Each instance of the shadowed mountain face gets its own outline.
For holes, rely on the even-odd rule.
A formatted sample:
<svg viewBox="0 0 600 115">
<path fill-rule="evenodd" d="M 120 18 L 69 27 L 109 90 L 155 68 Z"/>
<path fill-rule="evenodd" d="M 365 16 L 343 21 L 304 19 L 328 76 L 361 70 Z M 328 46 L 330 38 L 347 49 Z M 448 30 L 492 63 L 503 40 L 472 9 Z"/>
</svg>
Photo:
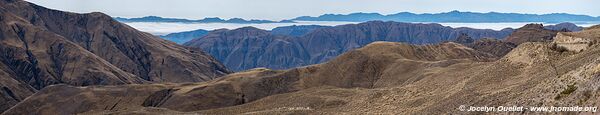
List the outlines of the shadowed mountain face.
<svg viewBox="0 0 600 115">
<path fill-rule="evenodd" d="M 533 42 L 523 43 L 501 58 L 455 43 L 450 42 L 433 45 L 412 45 L 403 43 L 383 42 L 374 42 L 361 48 L 347 52 L 326 63 L 282 71 L 276 71 L 264 69 L 257 69 L 231 74 L 213 81 L 191 84 L 167 84 L 111 86 L 77 87 L 60 85 L 47 88 L 34 95 L 6 112 L 5 114 L 27 114 L 61 113 L 68 114 L 80 113 L 87 114 L 269 114 L 364 114 L 368 113 L 387 114 L 485 114 L 481 112 L 466 112 L 456 110 L 460 105 L 483 106 L 505 106 L 512 105 L 535 106 L 600 106 L 600 76 L 600 47 L 597 43 L 588 41 L 600 40 L 600 28 L 590 28 L 580 32 L 562 32 L 552 42 Z M 585 44 L 585 49 L 577 51 L 555 49 L 553 44 L 572 45 L 570 42 Z M 524 114 L 537 114 L 526 110 Z"/>
<path fill-rule="evenodd" d="M 110 85 L 155 82 L 194 82 L 210 80 L 229 73 L 227 69 L 210 56 L 197 49 L 189 49 L 136 30 L 128 26 L 115 21 L 110 17 L 101 13 L 78 14 L 48 9 L 20 0 L 0 0 L 0 78 L 0 100 L 4 103 L 0 107 L 2 111 L 40 89 L 53 84 L 66 84 L 79 86 L 98 85 Z"/>
<path fill-rule="evenodd" d="M 274 35 L 281 35 L 298 37 L 306 34 L 316 29 L 329 27 L 330 26 L 309 25 L 302 25 L 298 26 L 294 25 L 295 26 L 288 26 L 278 27 L 271 30 L 270 33 Z M 188 31 L 184 32 L 172 33 L 165 35 L 160 36 L 161 38 L 178 43 L 179 45 L 197 38 L 200 38 L 204 36 L 209 33 L 209 31 L 201 29 L 197 29 L 199 30 Z"/>
<path fill-rule="evenodd" d="M 569 30 L 570 31 L 575 32 L 583 30 L 583 27 L 580 27 L 572 23 L 564 22 L 566 23 L 561 23 L 554 25 L 550 25 L 544 26 L 545 29 L 559 31 Z"/>
<path fill-rule="evenodd" d="M 208 52 L 222 62 L 229 68 L 233 68 L 234 71 L 239 71 L 259 67 L 264 67 L 266 66 L 270 68 L 285 69 L 291 67 L 296 67 L 310 64 L 307 59 L 310 59 L 310 55 L 306 51 L 304 47 L 293 39 L 297 38 L 287 36 L 273 35 L 268 31 L 259 29 L 252 27 L 245 27 L 233 30 L 216 30 L 201 38 L 195 39 L 189 42 L 187 42 L 183 45 L 201 48 L 205 48 L 204 51 Z"/>
<path fill-rule="evenodd" d="M 505 29 L 501 31 L 497 31 L 486 29 L 456 28 L 447 27 L 437 24 L 419 24 L 392 22 L 373 21 L 364 23 L 321 28 L 315 29 L 299 37 L 283 35 L 275 35 L 267 31 L 249 27 L 232 30 L 216 30 L 203 37 L 185 43 L 186 46 L 201 48 L 222 62 L 229 68 L 235 71 L 245 70 L 260 67 L 265 67 L 275 69 L 284 69 L 325 62 L 343 53 L 366 45 L 376 41 L 384 41 L 403 42 L 413 44 L 424 44 L 437 43 L 454 40 L 461 33 L 465 33 L 476 39 L 483 38 L 503 38 L 509 35 L 513 29 Z"/>
</svg>

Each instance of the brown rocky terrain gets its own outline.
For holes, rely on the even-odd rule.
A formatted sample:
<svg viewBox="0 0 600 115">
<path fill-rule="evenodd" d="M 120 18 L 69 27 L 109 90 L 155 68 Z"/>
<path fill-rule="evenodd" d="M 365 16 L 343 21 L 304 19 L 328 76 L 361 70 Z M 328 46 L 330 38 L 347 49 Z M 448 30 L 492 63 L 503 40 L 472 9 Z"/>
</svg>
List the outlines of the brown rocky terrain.
<svg viewBox="0 0 600 115">
<path fill-rule="evenodd" d="M 418 46 L 401 43 L 385 42 L 376 42 L 359 49 L 345 54 L 334 60 L 325 64 L 312 66 L 284 71 L 275 71 L 267 69 L 256 69 L 232 74 L 213 81 L 189 84 L 164 84 L 142 85 L 106 86 L 76 87 L 64 85 L 52 86 L 43 90 L 6 112 L 6 114 L 19 114 L 33 112 L 25 108 L 39 108 L 34 113 L 38 114 L 51 113 L 63 113 L 68 114 L 86 112 L 117 112 L 144 109 L 152 107 L 166 108 L 170 110 L 186 112 L 219 108 L 238 105 L 252 102 L 268 96 L 324 86 L 332 86 L 350 88 L 354 87 L 373 88 L 393 86 L 414 80 L 408 76 L 398 77 L 392 77 L 398 72 L 408 72 L 428 68 L 423 66 L 441 67 L 460 62 L 484 62 L 494 60 L 495 56 L 474 50 L 456 43 L 445 43 L 437 45 L 428 45 Z M 403 64 L 393 66 L 388 64 L 396 62 Z M 389 70 L 396 67 L 405 67 L 400 70 Z M 382 52 L 389 56 L 381 56 Z M 74 108 L 72 109 L 58 109 L 60 108 Z M 424 62 L 436 62 L 434 63 L 422 63 Z M 67 102 L 76 104 L 65 104 Z M 389 74 L 380 74 L 390 72 Z"/>
<path fill-rule="evenodd" d="M 561 31 L 565 32 L 570 30 L 566 29 L 560 30 L 553 30 L 547 29 L 541 24 L 528 24 L 516 30 L 509 36 L 505 38 L 504 37 L 505 41 L 513 43 L 517 45 L 527 42 L 548 42 L 552 41 L 554 36 L 559 32 Z"/>
<path fill-rule="evenodd" d="M 258 69 L 232 74 L 214 81 L 189 84 L 169 84 L 75 87 L 63 85 L 48 87 L 3 114 L 19 114 L 30 112 L 31 108 L 38 108 L 34 113 L 40 114 L 51 112 L 71 114 L 76 113 L 96 114 L 100 113 L 125 114 L 189 114 L 193 113 L 208 114 L 485 114 L 481 112 L 464 112 L 457 110 L 460 105 L 475 106 L 600 106 L 600 45 L 592 44 L 586 49 L 578 52 L 559 50 L 553 47 L 552 42 L 531 42 L 523 43 L 498 60 L 492 54 L 481 52 L 459 44 L 450 42 L 433 45 L 409 45 L 404 43 L 382 42 L 375 42 L 359 49 L 350 51 L 326 63 L 283 71 L 276 71 L 265 69 Z M 581 32 L 566 32 L 561 34 L 590 39 L 599 39 L 598 28 L 589 28 Z M 539 112 L 501 112 L 501 114 L 539 114 Z M 65 102 L 74 102 L 77 104 L 65 104 Z M 577 114 L 565 112 L 561 114 Z"/>
<path fill-rule="evenodd" d="M 30 95 L 47 86 L 55 84 L 65 84 L 77 86 L 102 85 L 116 85 L 137 83 L 164 82 L 190 82 L 207 81 L 229 73 L 226 68 L 210 56 L 197 49 L 186 48 L 153 36 L 147 33 L 138 31 L 128 26 L 115 21 L 110 17 L 101 13 L 95 13 L 79 14 L 59 11 L 46 8 L 20 0 L 0 0 L 0 104 L 0 111 L 4 111 Z"/>
<path fill-rule="evenodd" d="M 468 34 L 462 34 L 453 42 L 459 43 L 479 51 L 489 53 L 498 57 L 502 57 L 508 53 L 518 45 L 508 42 L 492 38 L 486 38 L 475 40 L 467 35 Z"/>
</svg>

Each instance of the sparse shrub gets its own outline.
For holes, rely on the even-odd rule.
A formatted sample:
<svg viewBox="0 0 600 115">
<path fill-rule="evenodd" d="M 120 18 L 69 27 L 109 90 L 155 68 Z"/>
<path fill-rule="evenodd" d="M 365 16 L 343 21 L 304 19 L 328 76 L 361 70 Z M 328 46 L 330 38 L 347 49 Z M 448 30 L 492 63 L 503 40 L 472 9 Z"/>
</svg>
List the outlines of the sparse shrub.
<svg viewBox="0 0 600 115">
<path fill-rule="evenodd" d="M 555 98 L 555 100 L 561 99 L 563 96 L 571 95 L 570 94 L 577 90 L 577 86 L 576 88 L 575 84 L 571 84 L 573 85 L 567 85 L 567 88 L 558 94 Z"/>
<path fill-rule="evenodd" d="M 565 47 L 561 46 L 559 46 L 555 43 L 553 43 L 551 47 L 551 50 L 559 52 L 562 52 L 560 53 L 565 52 L 569 50 Z"/>
<path fill-rule="evenodd" d="M 580 104 L 582 104 L 589 100 L 592 96 L 592 91 L 588 90 L 582 92 L 584 93 L 581 95 L 583 95 L 583 99 L 580 100 Z"/>
<path fill-rule="evenodd" d="M 588 47 L 590 47 L 596 44 L 597 43 L 599 42 L 596 40 L 592 40 L 594 41 L 588 42 Z"/>
</svg>

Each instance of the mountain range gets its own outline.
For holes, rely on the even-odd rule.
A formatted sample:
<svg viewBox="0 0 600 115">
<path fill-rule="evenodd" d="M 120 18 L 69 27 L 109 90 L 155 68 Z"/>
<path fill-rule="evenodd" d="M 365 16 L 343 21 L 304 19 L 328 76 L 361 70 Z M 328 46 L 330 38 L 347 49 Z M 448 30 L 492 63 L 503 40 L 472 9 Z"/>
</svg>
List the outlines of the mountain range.
<svg viewBox="0 0 600 115">
<path fill-rule="evenodd" d="M 282 35 L 298 37 L 308 33 L 315 29 L 322 28 L 330 27 L 331 26 L 310 25 L 295 25 L 291 26 L 287 26 L 277 27 L 271 30 L 270 33 L 276 35 Z M 209 30 L 200 29 L 196 30 L 182 32 L 172 33 L 165 35 L 158 36 L 160 37 L 167 40 L 175 42 L 179 44 L 182 44 L 196 38 L 199 38 L 204 36 L 210 32 Z"/>
<path fill-rule="evenodd" d="M 515 30 L 509 28 L 498 31 L 487 29 L 457 28 L 453 28 L 436 24 L 405 23 L 397 22 L 370 21 L 363 23 L 336 26 L 332 27 L 322 26 L 292 26 L 276 28 L 271 31 L 263 30 L 251 27 L 247 27 L 231 30 L 223 29 L 215 30 L 183 44 L 186 46 L 200 48 L 222 62 L 230 69 L 236 71 L 240 71 L 260 67 L 264 67 L 272 69 L 286 69 L 325 62 L 343 53 L 366 45 L 373 42 L 378 41 L 405 42 L 411 44 L 433 44 L 448 41 L 452 41 L 457 38 L 463 33 L 471 37 L 475 40 L 483 38 L 503 39 L 510 35 Z M 574 26 L 571 22 L 551 27 L 559 28 L 561 26 L 569 27 Z M 542 26 L 541 30 L 545 30 Z"/>
<path fill-rule="evenodd" d="M 386 21 L 409 22 L 456 22 L 471 23 L 494 22 L 549 22 L 554 23 L 567 22 L 590 21 L 600 21 L 600 17 L 596 17 L 585 15 L 580 15 L 563 13 L 539 14 L 531 14 L 509 13 L 505 13 L 491 12 L 487 13 L 469 12 L 463 12 L 454 10 L 456 11 L 440 13 L 430 13 L 418 14 L 407 12 L 402 12 L 394 14 L 384 15 L 377 13 L 362 13 L 340 14 L 327 14 L 321 15 L 317 17 L 305 16 L 298 17 L 290 20 L 299 21 L 340 21 L 363 22 L 377 20 Z"/>
<path fill-rule="evenodd" d="M 207 18 L 196 20 L 183 19 L 175 18 L 166 18 L 155 16 L 145 16 L 147 17 L 133 18 L 129 18 L 115 17 L 114 19 L 121 22 L 168 22 L 189 23 L 231 23 L 246 24 L 267 23 L 295 23 L 294 21 L 288 20 L 277 21 L 263 20 L 247 20 L 240 18 L 233 18 L 226 20 L 219 18 Z"/>
<path fill-rule="evenodd" d="M 403 12 L 385 15 L 377 13 L 361 13 L 363 12 L 346 14 L 324 14 L 316 17 L 310 16 L 302 16 L 290 19 L 280 21 L 260 20 L 246 20 L 239 18 L 234 18 L 227 20 L 216 18 L 207 18 L 198 20 L 194 20 L 174 18 L 166 18 L 155 16 L 149 16 L 138 18 L 127 18 L 115 17 L 116 20 L 123 22 L 171 22 L 194 23 L 295 23 L 295 21 L 343 21 L 356 22 L 379 21 L 413 22 L 430 22 L 441 23 L 445 22 L 460 23 L 487 23 L 510 22 L 541 22 L 550 23 L 573 22 L 600 22 L 600 16 L 596 17 L 585 15 L 562 13 L 538 14 L 509 13 L 491 12 L 486 13 L 474 12 L 465 12 L 454 10 L 454 11 L 439 13 L 424 13 L 420 14 L 408 12 Z"/>
</svg>

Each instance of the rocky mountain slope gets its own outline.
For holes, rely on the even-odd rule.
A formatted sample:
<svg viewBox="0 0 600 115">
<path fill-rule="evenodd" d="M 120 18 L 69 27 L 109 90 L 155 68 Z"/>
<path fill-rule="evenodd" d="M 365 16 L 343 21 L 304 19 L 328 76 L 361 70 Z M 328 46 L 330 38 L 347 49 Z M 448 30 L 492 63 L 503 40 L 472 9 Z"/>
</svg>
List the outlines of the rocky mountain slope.
<svg viewBox="0 0 600 115">
<path fill-rule="evenodd" d="M 325 62 L 343 53 L 366 45 L 376 41 L 384 41 L 403 42 L 413 44 L 424 44 L 437 43 L 454 40 L 461 33 L 465 33 L 475 39 L 484 38 L 503 38 L 509 35 L 513 30 L 511 29 L 505 29 L 501 31 L 464 28 L 453 28 L 444 26 L 437 24 L 420 24 L 393 22 L 372 21 L 358 24 L 353 24 L 322 28 L 315 29 L 299 37 L 284 35 L 274 35 L 268 31 L 249 27 L 242 28 L 231 30 L 216 30 L 203 37 L 187 42 L 184 45 L 203 49 L 234 71 L 240 71 L 260 67 L 264 67 L 274 69 L 284 69 Z"/>
<path fill-rule="evenodd" d="M 551 30 L 547 29 L 541 24 L 528 24 L 516 30 L 509 36 L 505 38 L 505 41 L 513 43 L 518 45 L 522 43 L 529 42 L 547 42 L 552 41 L 554 36 L 556 36 L 557 33 L 561 31 L 565 32 L 570 30 L 568 30 L 563 28 L 562 30 Z"/>
<path fill-rule="evenodd" d="M 517 46 L 513 43 L 507 42 L 505 41 L 492 38 L 486 38 L 475 40 L 467 35 L 468 34 L 460 34 L 460 36 L 453 42 L 458 43 L 479 51 L 489 53 L 498 57 L 502 57 L 508 53 Z"/>
<path fill-rule="evenodd" d="M 283 71 L 259 69 L 236 73 L 213 81 L 193 84 L 168 84 L 112 86 L 77 87 L 60 85 L 47 88 L 36 94 L 5 113 L 12 114 L 31 113 L 31 108 L 38 108 L 33 113 L 42 113 L 51 112 L 71 114 L 76 113 L 96 114 L 100 113 L 123 114 L 189 114 L 193 113 L 210 114 L 368 114 L 486 114 L 482 112 L 466 112 L 458 110 L 459 106 L 572 106 L 600 106 L 600 81 L 600 45 L 593 43 L 583 51 L 558 50 L 553 44 L 560 41 L 532 42 L 523 43 L 500 59 L 496 59 L 491 54 L 478 51 L 456 43 L 449 42 L 436 45 L 410 45 L 402 43 L 384 42 L 375 42 L 359 49 L 350 51 L 326 63 Z M 582 38 L 596 40 L 600 39 L 600 28 L 590 28 L 580 32 L 560 33 L 565 37 Z M 539 114 L 539 112 L 524 111 L 526 112 L 502 112 L 508 114 Z M 562 114 L 578 114 L 569 112 L 558 112 Z"/>
<path fill-rule="evenodd" d="M 5 110 L 38 90 L 53 84 L 66 84 L 78 86 L 99 85 L 111 85 L 158 82 L 190 82 L 207 81 L 229 73 L 225 67 L 210 56 L 197 49 L 186 48 L 139 31 L 118 22 L 106 15 L 101 13 L 78 14 L 49 9 L 20 0 L 0 0 L 0 78 L 0 85 L 2 89 L 0 93 L 0 111 Z"/>
</svg>

